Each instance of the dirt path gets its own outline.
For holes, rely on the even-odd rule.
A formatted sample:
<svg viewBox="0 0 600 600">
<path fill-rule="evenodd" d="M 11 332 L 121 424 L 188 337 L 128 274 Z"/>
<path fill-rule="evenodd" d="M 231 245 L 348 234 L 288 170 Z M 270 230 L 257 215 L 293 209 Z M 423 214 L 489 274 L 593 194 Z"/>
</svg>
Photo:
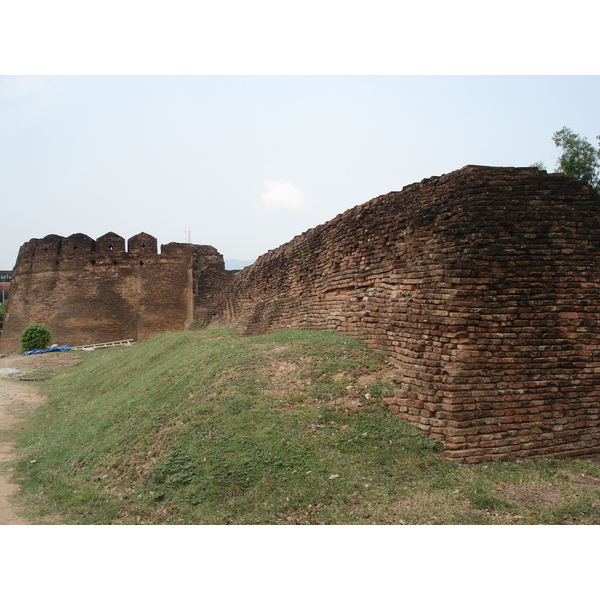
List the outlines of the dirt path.
<svg viewBox="0 0 600 600">
<path fill-rule="evenodd" d="M 35 377 L 35 372 L 44 369 L 59 371 L 73 365 L 77 360 L 77 353 L 48 353 L 48 354 L 28 356 L 12 355 L 0 358 L 0 525 L 20 525 L 29 524 L 19 515 L 15 502 L 15 496 L 18 492 L 18 486 L 11 482 L 8 464 L 15 459 L 14 446 L 14 433 L 20 428 L 20 417 L 45 401 L 45 397 L 37 392 L 35 388 L 20 380 L 20 378 Z"/>
</svg>

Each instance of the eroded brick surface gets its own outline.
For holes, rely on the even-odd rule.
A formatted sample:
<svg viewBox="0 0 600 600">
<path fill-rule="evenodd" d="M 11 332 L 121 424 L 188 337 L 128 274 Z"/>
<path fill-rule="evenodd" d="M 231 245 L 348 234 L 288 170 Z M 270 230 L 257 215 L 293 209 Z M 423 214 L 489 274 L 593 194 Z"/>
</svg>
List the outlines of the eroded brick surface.
<svg viewBox="0 0 600 600">
<path fill-rule="evenodd" d="M 469 166 L 448 175 L 431 178 L 358 206 L 267 254 L 236 276 L 228 294 L 226 316 L 244 333 L 260 333 L 283 327 L 333 329 L 362 339 L 374 349 L 383 352 L 397 368 L 395 397 L 389 406 L 428 433 L 444 439 L 446 456 L 472 461 L 545 454 L 564 455 L 598 452 L 600 445 L 598 382 L 600 377 L 599 299 L 600 199 L 589 187 L 559 175 L 549 175 L 534 169 L 498 168 Z"/>
</svg>

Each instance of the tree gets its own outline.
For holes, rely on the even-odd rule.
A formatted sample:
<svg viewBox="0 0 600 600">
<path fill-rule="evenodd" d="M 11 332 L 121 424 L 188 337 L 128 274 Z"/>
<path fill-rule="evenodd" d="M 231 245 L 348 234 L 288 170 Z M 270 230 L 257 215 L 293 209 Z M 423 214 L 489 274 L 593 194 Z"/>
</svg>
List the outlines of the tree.
<svg viewBox="0 0 600 600">
<path fill-rule="evenodd" d="M 586 139 L 575 133 L 567 127 L 563 127 L 560 131 L 555 132 L 552 139 L 557 147 L 562 148 L 562 153 L 558 160 L 556 165 L 557 171 L 566 175 L 582 181 L 590 185 L 600 192 L 600 151 L 596 150 L 592 144 Z"/>
</svg>

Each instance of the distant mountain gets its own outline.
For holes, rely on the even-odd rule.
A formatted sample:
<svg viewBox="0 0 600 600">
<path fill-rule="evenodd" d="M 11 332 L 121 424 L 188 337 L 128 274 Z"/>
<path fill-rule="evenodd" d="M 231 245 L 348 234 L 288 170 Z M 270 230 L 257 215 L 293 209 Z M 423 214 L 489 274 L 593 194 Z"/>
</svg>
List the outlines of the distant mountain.
<svg viewBox="0 0 600 600">
<path fill-rule="evenodd" d="M 224 258 L 226 270 L 238 270 L 242 269 L 247 266 L 250 266 L 254 261 L 234 259 Z"/>
</svg>

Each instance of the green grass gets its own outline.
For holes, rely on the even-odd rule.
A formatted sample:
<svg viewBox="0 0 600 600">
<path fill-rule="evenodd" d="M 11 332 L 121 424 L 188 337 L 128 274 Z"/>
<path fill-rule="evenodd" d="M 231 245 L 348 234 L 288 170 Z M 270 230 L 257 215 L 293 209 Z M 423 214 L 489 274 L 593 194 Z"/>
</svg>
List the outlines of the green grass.
<svg viewBox="0 0 600 600">
<path fill-rule="evenodd" d="M 360 342 L 331 332 L 286 330 L 265 336 L 239 337 L 232 330 L 218 329 L 162 335 L 129 348 L 103 350 L 87 355 L 66 375 L 38 385 L 50 400 L 27 416 L 18 439 L 19 460 L 14 466 L 27 516 L 34 521 L 88 524 L 126 523 L 213 524 L 374 524 L 600 523 L 600 463 L 589 460 L 545 460 L 466 465 L 443 459 L 439 441 L 424 437 L 418 429 L 390 413 L 382 400 L 392 392 L 387 364 Z"/>
</svg>

